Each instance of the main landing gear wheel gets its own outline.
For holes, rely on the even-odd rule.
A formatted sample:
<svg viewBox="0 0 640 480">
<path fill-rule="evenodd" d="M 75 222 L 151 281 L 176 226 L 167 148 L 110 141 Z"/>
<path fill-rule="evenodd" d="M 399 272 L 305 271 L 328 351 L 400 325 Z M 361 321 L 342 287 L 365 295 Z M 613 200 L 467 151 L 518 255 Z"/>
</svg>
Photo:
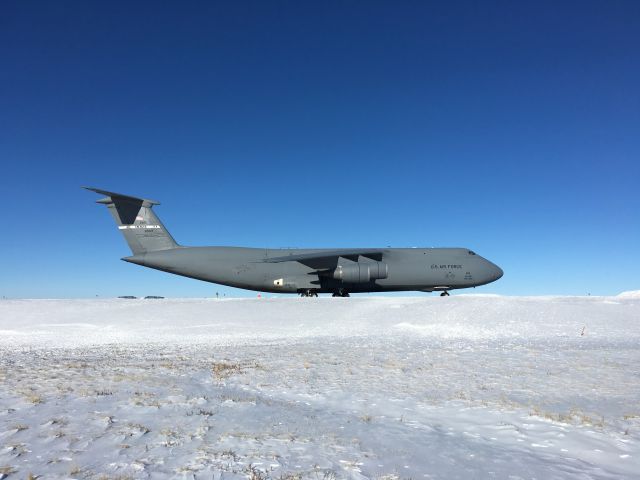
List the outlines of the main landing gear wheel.
<svg viewBox="0 0 640 480">
<path fill-rule="evenodd" d="M 333 293 L 332 296 L 333 297 L 348 297 L 350 296 L 348 292 L 346 290 L 342 289 L 340 289 L 340 290 Z"/>
<path fill-rule="evenodd" d="M 447 291 L 443 291 L 440 295 L 442 297 L 449 296 L 449 293 Z"/>
<path fill-rule="evenodd" d="M 309 289 L 308 290 L 300 291 L 299 293 L 301 297 L 318 297 L 318 295 L 317 291 Z"/>
</svg>

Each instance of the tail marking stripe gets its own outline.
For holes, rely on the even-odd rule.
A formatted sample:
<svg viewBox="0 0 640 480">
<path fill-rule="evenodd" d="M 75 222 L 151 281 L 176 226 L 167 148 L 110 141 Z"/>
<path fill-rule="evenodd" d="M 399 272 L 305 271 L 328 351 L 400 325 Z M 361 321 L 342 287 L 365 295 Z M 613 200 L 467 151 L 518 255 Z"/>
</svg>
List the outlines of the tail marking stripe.
<svg viewBox="0 0 640 480">
<path fill-rule="evenodd" d="M 161 229 L 161 225 L 122 225 L 117 227 L 121 230 L 128 229 Z"/>
</svg>

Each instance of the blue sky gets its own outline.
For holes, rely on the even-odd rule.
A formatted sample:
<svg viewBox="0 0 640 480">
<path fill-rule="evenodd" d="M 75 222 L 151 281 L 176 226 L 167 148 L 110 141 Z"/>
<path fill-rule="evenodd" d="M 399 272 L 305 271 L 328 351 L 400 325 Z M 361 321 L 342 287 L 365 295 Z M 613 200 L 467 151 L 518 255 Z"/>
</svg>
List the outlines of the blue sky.
<svg viewBox="0 0 640 480">
<path fill-rule="evenodd" d="M 466 246 L 497 263 L 506 271 L 501 281 L 475 291 L 508 294 L 611 294 L 640 287 L 640 3 L 636 2 L 192 2 L 8 2 L 0 5 L 0 197 L 5 208 L 0 254 L 0 295 L 8 297 L 79 297 L 158 294 L 170 296 L 256 295 L 138 267 L 118 260 L 130 253 L 107 213 L 81 184 L 161 200 L 156 210 L 177 241 L 185 245 L 232 245 L 277 247 Z"/>
</svg>

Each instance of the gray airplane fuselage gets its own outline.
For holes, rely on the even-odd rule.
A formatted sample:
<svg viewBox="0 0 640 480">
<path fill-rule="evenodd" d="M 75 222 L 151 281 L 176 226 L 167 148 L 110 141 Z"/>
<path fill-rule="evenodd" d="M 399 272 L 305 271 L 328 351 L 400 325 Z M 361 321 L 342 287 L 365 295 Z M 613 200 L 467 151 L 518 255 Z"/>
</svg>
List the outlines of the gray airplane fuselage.
<svg viewBox="0 0 640 480">
<path fill-rule="evenodd" d="M 269 258 L 281 258 L 290 255 L 311 254 L 335 251 L 331 249 L 268 249 L 233 247 L 179 247 L 174 249 L 147 253 L 142 255 L 122 258 L 123 260 L 166 272 L 233 287 L 258 291 L 296 293 L 302 290 L 314 289 L 321 293 L 333 292 L 341 288 L 351 292 L 412 291 L 436 291 L 474 287 L 490 283 L 500 278 L 503 273 L 499 267 L 468 249 L 460 248 L 382 248 L 382 259 L 388 266 L 387 278 L 352 283 L 318 275 L 315 268 L 294 261 L 274 263 L 267 263 Z"/>
<path fill-rule="evenodd" d="M 305 295 L 316 295 L 320 293 L 332 293 L 336 296 L 347 296 L 351 292 L 420 291 L 443 291 L 446 296 L 448 290 L 480 286 L 498 280 L 504 274 L 498 266 L 465 248 L 352 248 L 330 249 L 277 249 L 233 247 L 185 247 L 177 243 L 151 208 L 159 202 L 93 188 L 88 189 L 107 196 L 97 201 L 107 207 L 134 255 L 123 258 L 124 261 L 187 277 L 238 288 L 275 293 L 299 293 Z"/>
</svg>

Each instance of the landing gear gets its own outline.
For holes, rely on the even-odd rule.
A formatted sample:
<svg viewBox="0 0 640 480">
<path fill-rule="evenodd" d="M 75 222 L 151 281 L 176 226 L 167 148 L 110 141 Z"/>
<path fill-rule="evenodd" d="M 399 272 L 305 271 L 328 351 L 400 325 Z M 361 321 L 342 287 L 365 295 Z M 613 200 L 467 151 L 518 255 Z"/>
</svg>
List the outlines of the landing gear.
<svg viewBox="0 0 640 480">
<path fill-rule="evenodd" d="M 299 295 L 302 297 L 318 297 L 318 295 L 317 291 L 310 289 L 306 289 L 308 290 L 303 290 L 299 292 Z"/>
<path fill-rule="evenodd" d="M 340 289 L 332 294 L 332 297 L 348 297 L 350 296 L 348 292 L 346 290 L 342 289 Z"/>
<path fill-rule="evenodd" d="M 442 297 L 449 296 L 449 293 L 447 291 L 443 291 L 440 295 Z"/>
</svg>

